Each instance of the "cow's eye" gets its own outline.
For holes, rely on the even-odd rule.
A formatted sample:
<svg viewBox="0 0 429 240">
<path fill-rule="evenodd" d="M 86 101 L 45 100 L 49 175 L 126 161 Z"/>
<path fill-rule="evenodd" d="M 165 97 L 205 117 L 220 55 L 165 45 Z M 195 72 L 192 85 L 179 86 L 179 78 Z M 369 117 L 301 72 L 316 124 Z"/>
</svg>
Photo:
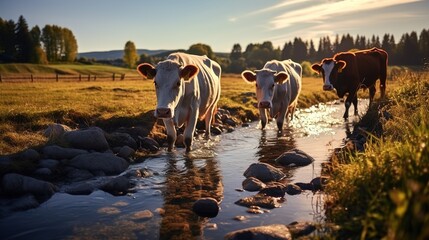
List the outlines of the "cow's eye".
<svg viewBox="0 0 429 240">
<path fill-rule="evenodd" d="M 259 87 L 257 83 L 256 84 L 256 88 L 258 88 Z"/>
<path fill-rule="evenodd" d="M 156 81 L 154 81 L 154 84 L 157 89 L 158 85 L 156 82 Z"/>
<path fill-rule="evenodd" d="M 177 87 L 180 87 L 181 85 L 181 81 L 178 81 L 176 84 Z"/>
<path fill-rule="evenodd" d="M 272 84 L 271 88 L 273 89 L 275 86 L 275 84 Z"/>
</svg>

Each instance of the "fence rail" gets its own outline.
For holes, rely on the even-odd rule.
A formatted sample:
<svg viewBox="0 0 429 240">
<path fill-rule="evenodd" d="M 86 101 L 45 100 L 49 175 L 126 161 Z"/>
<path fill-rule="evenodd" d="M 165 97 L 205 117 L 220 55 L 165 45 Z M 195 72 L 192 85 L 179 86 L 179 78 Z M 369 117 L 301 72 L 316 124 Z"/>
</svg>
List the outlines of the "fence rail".
<svg viewBox="0 0 429 240">
<path fill-rule="evenodd" d="M 53 81 L 57 82 L 61 81 L 65 82 L 70 81 L 113 81 L 136 80 L 141 80 L 144 78 L 137 74 L 118 74 L 114 73 L 109 75 L 83 74 L 76 75 L 60 74 L 0 74 L 0 83 L 3 82 L 48 82 Z"/>
</svg>

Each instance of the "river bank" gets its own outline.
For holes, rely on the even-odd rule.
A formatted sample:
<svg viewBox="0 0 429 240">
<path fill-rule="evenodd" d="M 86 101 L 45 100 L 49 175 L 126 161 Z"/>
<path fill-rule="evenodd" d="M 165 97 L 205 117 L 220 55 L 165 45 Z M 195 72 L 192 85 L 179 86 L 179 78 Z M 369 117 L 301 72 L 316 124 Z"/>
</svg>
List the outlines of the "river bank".
<svg viewBox="0 0 429 240">
<path fill-rule="evenodd" d="M 429 76 L 427 72 L 416 74 L 411 73 L 402 77 L 400 86 L 394 90 L 389 92 L 387 101 L 378 102 L 371 107 L 366 115 L 355 128 L 357 131 L 351 134 L 345 148 L 335 154 L 326 170 L 330 177 L 325 190 L 330 199 L 327 203 L 327 222 L 336 226 L 328 230 L 330 238 L 371 239 L 427 239 L 429 235 L 429 173 L 429 117 L 427 107 L 429 100 Z"/>
</svg>

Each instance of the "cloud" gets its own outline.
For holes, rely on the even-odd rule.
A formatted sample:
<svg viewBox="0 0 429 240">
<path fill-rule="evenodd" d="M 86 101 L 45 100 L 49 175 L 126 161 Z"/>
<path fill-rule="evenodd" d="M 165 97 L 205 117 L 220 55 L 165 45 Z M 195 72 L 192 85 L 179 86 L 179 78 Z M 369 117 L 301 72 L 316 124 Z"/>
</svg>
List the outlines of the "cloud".
<svg viewBox="0 0 429 240">
<path fill-rule="evenodd" d="M 308 2 L 311 0 L 287 0 L 289 1 L 284 1 L 275 5 L 267 7 L 267 8 L 262 9 L 252 12 L 246 15 L 252 15 L 259 14 L 275 10 L 279 10 L 281 8 L 289 7 L 289 6 L 298 4 L 301 3 Z"/>
<path fill-rule="evenodd" d="M 289 27 L 299 23 L 314 23 L 319 24 L 327 21 L 331 18 L 353 13 L 361 13 L 365 11 L 373 10 L 397 5 L 419 1 L 421 0 L 362 0 L 358 1 L 354 0 L 343 0 L 345 1 L 329 2 L 323 2 L 317 5 L 312 5 L 308 7 L 290 11 L 275 17 L 270 22 L 270 27 L 272 30 L 276 30 Z"/>
</svg>

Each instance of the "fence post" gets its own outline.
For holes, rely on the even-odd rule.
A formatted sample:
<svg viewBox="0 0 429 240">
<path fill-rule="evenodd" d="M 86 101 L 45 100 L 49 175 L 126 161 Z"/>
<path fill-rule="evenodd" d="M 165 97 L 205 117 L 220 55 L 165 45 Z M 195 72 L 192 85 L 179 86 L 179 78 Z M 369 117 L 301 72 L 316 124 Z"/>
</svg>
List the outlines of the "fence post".
<svg viewBox="0 0 429 240">
<path fill-rule="evenodd" d="M 121 76 L 121 80 L 124 80 L 125 78 L 125 74 L 122 74 Z"/>
<path fill-rule="evenodd" d="M 88 81 L 90 81 L 90 74 L 88 74 Z"/>
<path fill-rule="evenodd" d="M 113 81 L 115 81 L 115 74 L 114 72 L 112 77 Z"/>
<path fill-rule="evenodd" d="M 96 81 L 96 75 L 94 75 L 94 81 Z"/>
<path fill-rule="evenodd" d="M 31 82 L 34 82 L 33 75 L 33 74 L 30 75 L 31 78 Z"/>
<path fill-rule="evenodd" d="M 2 82 L 2 77 L 0 73 L 0 82 Z"/>
<path fill-rule="evenodd" d="M 56 82 L 60 81 L 59 80 L 59 76 L 57 72 L 56 77 Z"/>
<path fill-rule="evenodd" d="M 79 83 L 81 80 L 81 74 L 79 74 Z"/>
</svg>

